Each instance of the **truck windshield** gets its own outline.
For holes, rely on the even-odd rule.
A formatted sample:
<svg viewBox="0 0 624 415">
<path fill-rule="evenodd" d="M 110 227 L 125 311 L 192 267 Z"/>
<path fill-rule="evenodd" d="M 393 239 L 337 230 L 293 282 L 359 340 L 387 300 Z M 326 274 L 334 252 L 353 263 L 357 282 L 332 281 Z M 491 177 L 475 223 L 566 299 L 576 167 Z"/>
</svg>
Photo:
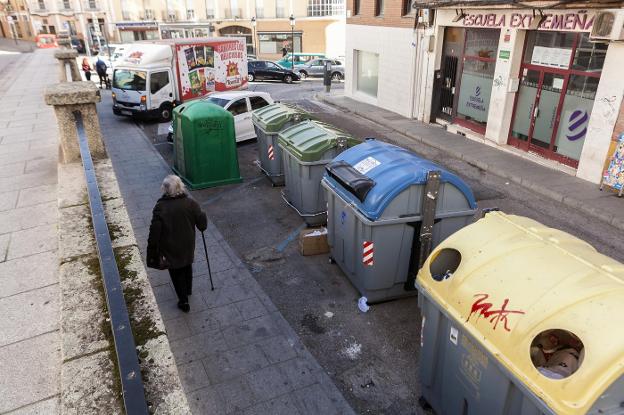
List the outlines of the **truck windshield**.
<svg viewBox="0 0 624 415">
<path fill-rule="evenodd" d="M 113 77 L 113 87 L 126 90 L 145 91 L 146 89 L 146 72 L 142 71 L 131 70 L 123 69 L 115 69 Z"/>
<path fill-rule="evenodd" d="M 226 107 L 225 106 L 229 101 L 230 100 L 220 98 L 212 97 L 206 99 L 207 102 L 218 105 L 222 107 Z"/>
</svg>

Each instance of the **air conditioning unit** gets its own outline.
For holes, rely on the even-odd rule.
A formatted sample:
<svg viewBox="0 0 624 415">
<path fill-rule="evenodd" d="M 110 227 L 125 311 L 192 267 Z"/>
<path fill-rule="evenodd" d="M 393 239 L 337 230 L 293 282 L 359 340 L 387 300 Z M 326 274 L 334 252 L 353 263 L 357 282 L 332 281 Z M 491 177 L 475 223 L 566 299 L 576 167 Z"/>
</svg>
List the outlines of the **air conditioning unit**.
<svg viewBox="0 0 624 415">
<path fill-rule="evenodd" d="M 619 10 L 608 10 L 597 12 L 590 35 L 590 40 L 599 42 L 612 41 L 620 41 L 624 40 L 624 13 Z"/>
</svg>

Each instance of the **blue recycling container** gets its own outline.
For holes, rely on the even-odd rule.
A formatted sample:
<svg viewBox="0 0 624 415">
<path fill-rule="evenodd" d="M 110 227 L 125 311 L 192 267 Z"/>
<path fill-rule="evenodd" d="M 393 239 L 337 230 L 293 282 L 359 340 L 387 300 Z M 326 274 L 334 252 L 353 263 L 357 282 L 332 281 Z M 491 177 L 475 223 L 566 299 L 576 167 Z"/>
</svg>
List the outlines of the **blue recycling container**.
<svg viewBox="0 0 624 415">
<path fill-rule="evenodd" d="M 459 177 L 436 164 L 400 147 L 370 139 L 363 143 L 346 150 L 327 165 L 322 184 L 327 193 L 328 209 L 328 241 L 332 258 L 341 268 L 361 294 L 371 303 L 416 294 L 414 284 L 420 256 L 422 226 L 426 205 L 432 217 L 431 248 L 473 220 L 477 207 L 473 193 L 467 184 Z M 428 202 L 424 191 L 433 172 L 437 179 L 435 206 Z"/>
</svg>

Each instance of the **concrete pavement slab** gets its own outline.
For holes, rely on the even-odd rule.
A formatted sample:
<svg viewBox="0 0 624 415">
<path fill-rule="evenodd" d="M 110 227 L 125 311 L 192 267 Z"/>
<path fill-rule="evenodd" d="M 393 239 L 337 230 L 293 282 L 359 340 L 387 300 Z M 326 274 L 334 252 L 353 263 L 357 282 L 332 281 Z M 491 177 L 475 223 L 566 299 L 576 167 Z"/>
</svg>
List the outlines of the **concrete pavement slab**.
<svg viewBox="0 0 624 415">
<path fill-rule="evenodd" d="M 19 191 L 11 191 L 9 192 L 0 193 L 0 212 L 3 211 L 15 208 L 18 199 Z"/>
<path fill-rule="evenodd" d="M 19 193 L 19 197 L 17 203 L 17 207 L 23 207 L 40 204 L 48 202 L 57 201 L 57 186 L 58 185 L 54 184 L 39 186 L 21 190 Z"/>
<path fill-rule="evenodd" d="M 49 251 L 43 253 L 3 262 L 0 263 L 0 285 L 2 289 L 0 293 L 0 297 L 9 297 L 24 292 L 51 285 L 58 282 L 58 259 L 55 251 Z M 19 274 L 19 278 L 15 277 Z"/>
<path fill-rule="evenodd" d="M 0 394 L 0 414 L 59 394 L 60 388 L 58 374 L 60 370 L 60 342 L 58 330 L 0 348 Z"/>
<path fill-rule="evenodd" d="M 59 401 L 59 396 L 54 396 L 54 397 L 41 401 L 31 404 L 25 406 L 19 409 L 7 413 L 7 415 L 42 415 L 55 414 L 60 412 Z"/>
<path fill-rule="evenodd" d="M 52 285 L 13 295 L 13 296 L 0 298 L 0 315 L 4 317 L 0 321 L 0 347 L 59 329 L 58 313 L 59 309 L 59 288 L 57 283 Z"/>
<path fill-rule="evenodd" d="M 56 223 L 52 224 L 39 226 L 12 233 L 11 238 L 11 243 L 8 250 L 7 259 L 12 259 L 19 258 L 57 249 L 58 243 L 57 239 L 58 233 L 58 228 Z"/>
</svg>

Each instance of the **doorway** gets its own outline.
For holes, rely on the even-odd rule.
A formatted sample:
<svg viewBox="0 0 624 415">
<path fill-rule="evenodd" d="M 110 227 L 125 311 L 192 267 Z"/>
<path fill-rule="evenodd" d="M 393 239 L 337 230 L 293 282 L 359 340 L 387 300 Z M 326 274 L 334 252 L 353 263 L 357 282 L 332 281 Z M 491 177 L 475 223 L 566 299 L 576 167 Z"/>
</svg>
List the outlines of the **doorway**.
<svg viewBox="0 0 624 415">
<path fill-rule="evenodd" d="M 580 157 L 607 48 L 606 44 L 590 43 L 588 33 L 556 32 L 531 32 L 527 38 L 521 71 L 519 92 L 516 97 L 512 127 L 508 143 L 522 150 L 534 153 L 576 168 Z"/>
</svg>

